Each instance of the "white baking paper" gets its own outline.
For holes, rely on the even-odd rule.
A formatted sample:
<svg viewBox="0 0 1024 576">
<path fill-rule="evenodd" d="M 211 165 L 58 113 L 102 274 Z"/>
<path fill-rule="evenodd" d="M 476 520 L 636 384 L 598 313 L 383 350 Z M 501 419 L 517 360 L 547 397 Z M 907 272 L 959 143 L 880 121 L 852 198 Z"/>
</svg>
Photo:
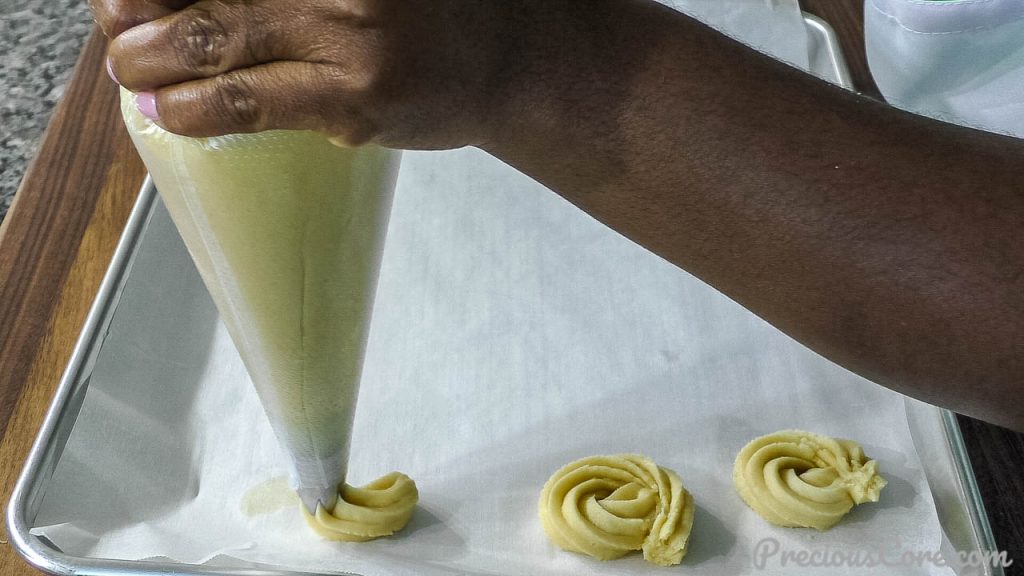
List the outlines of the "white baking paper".
<svg viewBox="0 0 1024 576">
<path fill-rule="evenodd" d="M 265 564 L 296 569 L 384 576 L 400 574 L 645 574 L 657 571 L 708 574 L 793 572 L 775 554 L 757 570 L 757 551 L 834 551 L 917 555 L 939 550 L 942 531 L 908 430 L 902 397 L 823 360 L 709 287 L 604 227 L 542 187 L 478 150 L 406 154 L 399 177 L 355 422 L 348 480 L 359 484 L 396 469 L 416 479 L 422 499 L 410 525 L 395 537 L 363 544 L 325 543 L 304 527 L 296 503 L 276 510 L 260 497 L 287 474 L 279 448 L 234 348 L 162 207 L 153 218 L 90 382 L 83 409 L 40 509 L 34 529 L 72 556 L 131 559 L 161 558 L 188 564 Z M 607 564 L 557 550 L 544 537 L 535 509 L 541 485 L 557 467 L 582 456 L 629 451 L 643 453 L 679 472 L 698 505 L 689 555 L 678 569 L 653 568 L 636 555 Z M 858 507 L 835 529 L 823 533 L 770 526 L 744 505 L 731 484 L 732 461 L 737 451 L 754 436 L 792 427 L 859 440 L 890 482 L 878 503 Z M 889 573 L 946 574 L 928 564 L 887 569 Z M 832 566 L 828 574 L 879 572 Z"/>
<path fill-rule="evenodd" d="M 354 430 L 349 478 L 358 484 L 397 468 L 417 479 L 422 503 L 408 529 L 398 537 L 360 545 L 322 542 L 304 526 L 295 505 L 265 515 L 247 516 L 242 509 L 252 490 L 286 474 L 281 453 L 233 346 L 163 211 L 154 217 L 93 374 L 81 415 L 35 523 L 48 538 L 70 554 L 133 559 L 160 556 L 197 564 L 219 555 L 298 568 L 378 575 L 417 573 L 549 574 L 624 574 L 651 570 L 638 556 L 606 565 L 553 549 L 542 533 L 535 509 L 540 488 L 551 472 L 572 459 L 598 453 L 638 451 L 679 472 L 698 505 L 691 551 L 684 563 L 688 574 L 718 574 L 752 569 L 752 550 L 767 536 L 794 550 L 809 546 L 872 550 L 898 541 L 905 550 L 936 550 L 941 539 L 934 509 L 907 427 L 902 398 L 820 358 L 707 286 L 598 224 L 549 192 L 479 151 L 407 154 L 400 174 Z M 744 505 L 731 486 L 732 459 L 746 440 L 792 426 L 859 440 L 890 482 L 880 502 L 859 507 L 837 528 L 825 533 L 771 527 Z"/>
</svg>

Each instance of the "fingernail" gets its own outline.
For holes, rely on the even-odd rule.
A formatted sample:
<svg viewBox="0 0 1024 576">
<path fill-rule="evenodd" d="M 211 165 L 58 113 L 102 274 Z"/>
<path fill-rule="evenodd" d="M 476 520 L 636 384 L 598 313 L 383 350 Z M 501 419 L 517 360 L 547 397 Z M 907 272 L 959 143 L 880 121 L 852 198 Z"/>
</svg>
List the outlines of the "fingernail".
<svg viewBox="0 0 1024 576">
<path fill-rule="evenodd" d="M 120 83 L 114 73 L 112 66 L 112 62 L 109 56 L 106 60 L 106 70 L 111 80 L 120 86 Z"/>
<path fill-rule="evenodd" d="M 135 99 L 138 110 L 147 118 L 155 121 L 159 119 L 159 117 L 156 106 L 155 94 L 151 92 L 141 92 L 136 95 Z"/>
</svg>

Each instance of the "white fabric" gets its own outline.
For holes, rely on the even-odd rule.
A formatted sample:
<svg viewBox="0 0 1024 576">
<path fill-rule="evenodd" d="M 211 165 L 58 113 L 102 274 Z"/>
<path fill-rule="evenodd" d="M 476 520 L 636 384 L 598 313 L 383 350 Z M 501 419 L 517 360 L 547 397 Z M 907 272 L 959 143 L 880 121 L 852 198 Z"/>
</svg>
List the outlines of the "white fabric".
<svg viewBox="0 0 1024 576">
<path fill-rule="evenodd" d="M 1024 136 L 1024 2 L 1016 0 L 865 0 L 865 28 L 867 53 L 871 72 L 886 100 L 898 107 L 945 121 L 1000 133 Z"/>
</svg>

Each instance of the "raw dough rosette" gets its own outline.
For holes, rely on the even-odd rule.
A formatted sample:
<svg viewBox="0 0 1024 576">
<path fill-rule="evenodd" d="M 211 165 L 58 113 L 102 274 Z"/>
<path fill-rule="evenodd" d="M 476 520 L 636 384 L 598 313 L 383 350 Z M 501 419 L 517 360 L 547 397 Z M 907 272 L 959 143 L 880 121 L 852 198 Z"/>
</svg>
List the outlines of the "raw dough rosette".
<svg viewBox="0 0 1024 576">
<path fill-rule="evenodd" d="M 663 566 L 678 564 L 686 552 L 693 521 L 694 505 L 692 496 L 686 491 L 679 476 L 671 470 L 659 466 L 646 457 L 630 454 L 607 456 L 593 456 L 570 463 L 553 474 L 542 490 L 539 505 L 541 522 L 550 539 L 560 548 L 588 555 L 601 560 L 615 559 L 635 550 L 642 550 L 646 561 Z"/>
<path fill-rule="evenodd" d="M 877 501 L 886 482 L 878 473 L 878 463 L 866 457 L 860 445 L 854 441 L 832 438 L 798 430 L 785 430 L 754 439 L 739 452 L 734 465 L 734 482 L 740 495 L 749 506 L 767 521 L 784 527 L 812 527 L 823 531 L 834 525 L 857 504 Z"/>
<path fill-rule="evenodd" d="M 318 534 L 327 539 L 354 542 L 360 542 L 390 535 L 402 529 L 409 522 L 418 501 L 418 491 L 413 480 L 400 472 L 392 472 L 360 488 L 353 487 L 346 484 L 341 486 L 335 505 L 329 510 L 318 504 L 315 515 L 310 514 L 304 506 L 299 506 L 307 522 Z"/>
</svg>

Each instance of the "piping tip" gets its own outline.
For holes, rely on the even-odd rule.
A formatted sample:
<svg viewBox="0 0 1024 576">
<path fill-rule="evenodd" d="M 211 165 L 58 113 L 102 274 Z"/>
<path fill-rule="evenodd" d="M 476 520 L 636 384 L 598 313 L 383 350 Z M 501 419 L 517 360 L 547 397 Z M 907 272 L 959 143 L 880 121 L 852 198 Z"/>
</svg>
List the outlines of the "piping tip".
<svg viewBox="0 0 1024 576">
<path fill-rule="evenodd" d="M 297 493 L 302 503 L 306 509 L 311 515 L 315 515 L 318 505 L 323 507 L 327 510 L 332 510 L 337 502 L 338 496 L 338 492 L 336 487 L 320 488 L 306 488 L 298 489 Z"/>
</svg>

